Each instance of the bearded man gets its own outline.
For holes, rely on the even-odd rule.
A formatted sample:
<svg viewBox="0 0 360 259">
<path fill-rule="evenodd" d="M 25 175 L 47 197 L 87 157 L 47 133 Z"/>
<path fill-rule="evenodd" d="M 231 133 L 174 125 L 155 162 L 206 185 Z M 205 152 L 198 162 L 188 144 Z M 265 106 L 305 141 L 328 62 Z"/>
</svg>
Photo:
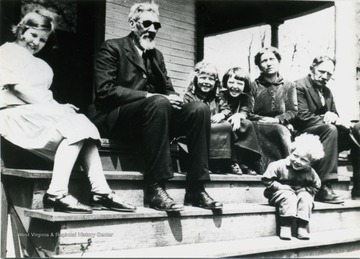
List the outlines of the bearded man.
<svg viewBox="0 0 360 259">
<path fill-rule="evenodd" d="M 170 139 L 176 136 L 186 136 L 189 153 L 189 170 L 186 177 L 187 185 L 184 204 L 210 209 L 222 209 L 222 204 L 213 200 L 204 189 L 204 183 L 210 180 L 208 166 L 208 158 L 210 126 L 210 112 L 206 104 L 199 102 L 188 103 L 183 105 L 181 97 L 175 92 L 167 72 L 162 53 L 155 48 L 155 38 L 160 27 L 158 6 L 153 3 L 140 3 L 132 6 L 128 17 L 131 33 L 124 38 L 107 40 L 102 45 L 96 58 L 95 67 L 95 92 L 96 96 L 94 104 L 95 112 L 89 115 L 105 137 L 131 141 L 141 141 L 145 151 L 146 163 L 144 175 L 145 185 L 145 205 L 158 210 L 169 211 L 182 211 L 184 207 L 173 200 L 166 191 L 165 182 L 173 176 L 170 152 Z"/>
</svg>

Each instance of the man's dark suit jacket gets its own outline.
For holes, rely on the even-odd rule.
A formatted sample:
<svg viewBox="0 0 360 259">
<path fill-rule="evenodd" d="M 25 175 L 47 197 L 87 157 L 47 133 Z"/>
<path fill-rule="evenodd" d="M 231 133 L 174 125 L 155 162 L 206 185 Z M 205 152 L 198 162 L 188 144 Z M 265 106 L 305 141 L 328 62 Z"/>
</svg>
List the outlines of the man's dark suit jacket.
<svg viewBox="0 0 360 259">
<path fill-rule="evenodd" d="M 127 104 L 145 98 L 148 91 L 147 71 L 143 60 L 135 46 L 132 32 L 127 37 L 116 39 L 111 39 L 104 42 L 99 51 L 96 58 L 94 72 L 95 96 L 94 104 L 90 106 L 88 114 L 90 118 L 99 129 L 102 134 L 108 134 L 111 130 L 117 120 L 119 110 L 123 104 Z M 162 94 L 176 94 L 172 85 L 170 78 L 168 77 L 162 53 L 159 50 L 155 49 L 147 52 L 148 58 L 152 65 L 152 72 L 154 76 L 156 89 L 149 90 L 149 92 L 154 92 Z"/>
<path fill-rule="evenodd" d="M 336 108 L 333 96 L 330 89 L 324 85 L 323 90 L 323 94 L 325 101 L 325 107 L 322 106 L 320 97 L 317 91 L 313 86 L 314 84 L 310 76 L 307 76 L 303 78 L 296 81 L 295 82 L 297 89 L 298 109 L 298 113 L 296 118 L 294 122 L 294 127 L 298 130 L 303 130 L 309 127 L 317 125 L 322 125 L 324 124 L 322 115 L 329 111 L 333 112 L 338 114 Z"/>
</svg>

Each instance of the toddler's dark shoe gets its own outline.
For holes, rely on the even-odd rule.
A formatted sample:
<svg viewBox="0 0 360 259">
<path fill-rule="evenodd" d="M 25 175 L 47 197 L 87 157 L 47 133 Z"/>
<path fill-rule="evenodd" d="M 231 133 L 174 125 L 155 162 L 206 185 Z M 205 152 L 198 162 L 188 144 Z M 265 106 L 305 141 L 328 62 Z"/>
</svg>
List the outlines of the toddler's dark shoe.
<svg viewBox="0 0 360 259">
<path fill-rule="evenodd" d="M 127 203 L 122 201 L 118 195 L 113 191 L 111 193 L 107 194 L 101 194 L 92 192 L 91 195 L 91 199 L 90 203 L 93 209 L 96 210 L 110 210 L 126 212 L 134 212 L 136 211 L 136 207 Z"/>
<path fill-rule="evenodd" d="M 291 227 L 289 226 L 280 226 L 280 239 L 285 240 L 291 240 Z"/>
<path fill-rule="evenodd" d="M 279 221 L 280 225 L 280 231 L 279 235 L 280 239 L 285 240 L 291 240 L 292 234 L 291 227 L 293 219 L 292 217 L 280 217 Z"/>
<path fill-rule="evenodd" d="M 47 211 L 57 211 L 70 213 L 79 214 L 91 214 L 92 212 L 92 208 L 79 202 L 76 198 L 69 194 L 60 196 L 55 196 L 47 193 L 43 196 L 43 200 L 44 210 Z"/>
<path fill-rule="evenodd" d="M 309 240 L 310 238 L 309 232 L 308 231 L 306 227 L 298 227 L 297 234 L 297 238 L 303 240 Z"/>
</svg>

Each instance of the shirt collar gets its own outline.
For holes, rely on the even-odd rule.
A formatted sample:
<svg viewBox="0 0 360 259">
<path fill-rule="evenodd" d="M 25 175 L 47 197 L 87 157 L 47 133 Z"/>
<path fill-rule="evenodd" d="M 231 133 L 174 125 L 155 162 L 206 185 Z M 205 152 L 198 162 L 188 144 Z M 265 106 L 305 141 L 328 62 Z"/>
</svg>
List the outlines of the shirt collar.
<svg viewBox="0 0 360 259">
<path fill-rule="evenodd" d="M 135 43 L 134 41 L 134 43 L 135 47 L 141 57 L 143 55 L 144 51 L 139 48 Z"/>
<path fill-rule="evenodd" d="M 283 80 L 284 80 L 282 76 L 279 73 L 277 76 L 276 80 L 273 82 L 269 82 L 266 80 L 265 79 L 262 74 L 255 80 L 259 83 L 267 87 L 274 85 L 277 86 L 283 84 Z"/>
</svg>

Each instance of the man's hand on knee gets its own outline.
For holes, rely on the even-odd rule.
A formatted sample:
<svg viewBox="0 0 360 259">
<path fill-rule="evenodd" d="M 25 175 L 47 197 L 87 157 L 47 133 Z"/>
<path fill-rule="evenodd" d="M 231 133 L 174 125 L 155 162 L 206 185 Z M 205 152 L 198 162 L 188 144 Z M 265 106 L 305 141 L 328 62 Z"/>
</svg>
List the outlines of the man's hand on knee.
<svg viewBox="0 0 360 259">
<path fill-rule="evenodd" d="M 335 124 L 336 122 L 339 118 L 337 114 L 333 112 L 328 111 L 328 112 L 325 113 L 323 120 L 325 124 Z"/>
<path fill-rule="evenodd" d="M 181 110 L 180 109 L 182 108 L 183 102 L 182 98 L 180 96 L 174 95 L 166 95 L 165 97 L 169 100 L 173 108 Z"/>
<path fill-rule="evenodd" d="M 163 96 L 167 98 L 171 104 L 173 108 L 181 110 L 180 109 L 182 108 L 183 102 L 182 98 L 176 95 L 165 95 L 157 93 L 147 93 L 146 98 L 148 98 L 157 95 Z"/>
</svg>

